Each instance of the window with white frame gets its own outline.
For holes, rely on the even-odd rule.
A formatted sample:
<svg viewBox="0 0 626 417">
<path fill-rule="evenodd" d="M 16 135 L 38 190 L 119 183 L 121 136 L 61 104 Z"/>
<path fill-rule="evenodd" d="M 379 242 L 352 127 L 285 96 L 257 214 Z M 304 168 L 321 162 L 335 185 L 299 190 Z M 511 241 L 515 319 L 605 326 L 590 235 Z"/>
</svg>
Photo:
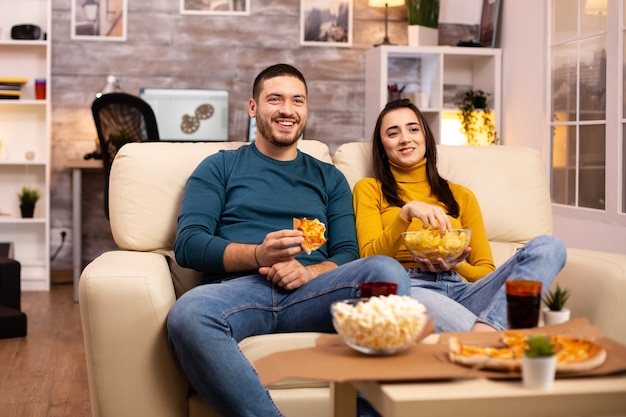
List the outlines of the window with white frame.
<svg viewBox="0 0 626 417">
<path fill-rule="evenodd" d="M 626 181 L 624 167 L 626 163 L 626 149 L 622 138 L 626 132 L 626 113 L 619 114 L 624 107 L 624 89 L 617 87 L 626 85 L 623 68 L 626 64 L 621 45 L 626 44 L 624 29 L 626 14 L 623 5 L 624 0 L 552 0 L 550 10 L 549 52 L 550 102 L 550 113 L 551 190 L 553 203 L 567 207 L 587 210 L 591 215 L 604 216 L 605 221 L 613 222 L 619 214 L 626 213 Z M 618 9 L 620 18 L 614 18 Z M 617 222 L 626 222 L 622 216 Z"/>
</svg>

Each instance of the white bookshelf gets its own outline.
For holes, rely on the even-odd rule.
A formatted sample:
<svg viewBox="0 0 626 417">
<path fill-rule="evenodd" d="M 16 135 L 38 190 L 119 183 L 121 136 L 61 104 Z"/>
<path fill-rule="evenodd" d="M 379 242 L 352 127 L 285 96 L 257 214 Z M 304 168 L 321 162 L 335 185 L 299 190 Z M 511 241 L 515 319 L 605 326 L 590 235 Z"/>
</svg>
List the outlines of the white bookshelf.
<svg viewBox="0 0 626 417">
<path fill-rule="evenodd" d="M 0 139 L 3 145 L 0 154 L 0 242 L 12 242 L 14 259 L 21 263 L 21 290 L 50 290 L 50 251 L 49 247 L 50 213 L 50 166 L 51 74 L 50 69 L 51 47 L 50 42 L 51 14 L 51 0 L 0 0 L 0 77 L 27 78 L 27 82 L 22 87 L 20 100 L 0 100 Z M 36 205 L 33 219 L 22 219 L 17 195 L 23 186 L 34 187 L 40 191 L 41 197 Z M 41 38 L 37 40 L 11 40 L 11 27 L 19 24 L 35 24 L 41 28 Z M 47 83 L 46 100 L 35 99 L 35 78 L 45 78 Z M 47 39 L 42 39 L 45 32 Z"/>
<path fill-rule="evenodd" d="M 481 89 L 489 94 L 489 105 L 495 116 L 496 131 L 500 133 L 501 97 L 501 50 L 494 48 L 477 48 L 441 46 L 435 47 L 416 47 L 384 45 L 367 50 L 365 58 L 366 69 L 365 102 L 365 127 L 366 140 L 370 140 L 377 117 L 388 101 L 388 85 L 395 84 L 399 87 L 406 86 L 405 92 L 419 92 L 427 96 L 423 103 L 416 103 L 428 121 L 438 143 L 442 143 L 443 119 L 457 118 L 458 109 L 447 92 L 456 85 L 460 92 L 465 86 L 475 90 Z"/>
</svg>

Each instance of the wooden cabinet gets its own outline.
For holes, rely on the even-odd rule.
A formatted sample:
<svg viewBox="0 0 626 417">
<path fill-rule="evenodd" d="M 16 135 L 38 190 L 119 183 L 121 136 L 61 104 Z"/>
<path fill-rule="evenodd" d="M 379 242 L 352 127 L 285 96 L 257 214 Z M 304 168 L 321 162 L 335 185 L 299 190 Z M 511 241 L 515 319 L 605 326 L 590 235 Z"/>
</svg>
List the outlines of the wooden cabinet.
<svg viewBox="0 0 626 417">
<path fill-rule="evenodd" d="M 0 152 L 0 242 L 10 242 L 13 246 L 13 257 L 21 263 L 22 290 L 49 290 L 50 280 L 49 218 L 50 194 L 50 122 L 51 118 L 50 99 L 50 54 L 51 0 L 0 0 L 0 78 L 23 78 L 28 80 L 22 87 L 20 99 L 0 99 L 0 140 L 2 144 Z M 24 186 L 38 189 L 41 196 L 36 205 L 33 218 L 22 218 L 17 194 Z M 41 30 L 40 38 L 35 40 L 11 40 L 11 27 L 21 24 L 31 24 L 39 26 Z M 38 77 L 46 80 L 46 99 L 35 99 L 35 81 Z"/>
<path fill-rule="evenodd" d="M 458 108 L 456 104 L 465 91 L 481 89 L 489 94 L 489 107 L 494 112 L 496 131 L 500 133 L 501 95 L 501 50 L 493 48 L 432 47 L 379 46 L 366 51 L 365 124 L 366 141 L 370 140 L 378 114 L 389 100 L 388 86 L 404 87 L 403 96 L 416 99 L 415 103 L 427 119 L 438 143 L 449 144 L 458 144 L 458 137 L 462 137 L 459 129 Z"/>
</svg>

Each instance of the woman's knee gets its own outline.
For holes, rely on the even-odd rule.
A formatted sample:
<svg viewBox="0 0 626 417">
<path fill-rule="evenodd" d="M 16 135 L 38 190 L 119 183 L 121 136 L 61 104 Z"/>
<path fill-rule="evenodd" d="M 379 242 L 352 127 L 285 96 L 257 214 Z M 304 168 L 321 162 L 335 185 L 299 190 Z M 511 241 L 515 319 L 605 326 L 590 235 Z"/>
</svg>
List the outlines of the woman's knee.
<svg viewBox="0 0 626 417">
<path fill-rule="evenodd" d="M 565 264 L 567 255 L 567 248 L 563 241 L 556 237 L 551 235 L 541 235 L 528 242 L 538 253 L 548 258 L 553 262 L 561 264 L 561 268 Z"/>
<path fill-rule="evenodd" d="M 404 267 L 395 259 L 387 256 L 379 255 L 376 255 L 361 259 L 366 263 L 366 267 L 369 277 L 368 281 L 384 281 L 396 283 L 398 286 L 398 294 L 402 295 L 406 295 L 410 294 L 410 282 L 409 277 Z"/>
</svg>

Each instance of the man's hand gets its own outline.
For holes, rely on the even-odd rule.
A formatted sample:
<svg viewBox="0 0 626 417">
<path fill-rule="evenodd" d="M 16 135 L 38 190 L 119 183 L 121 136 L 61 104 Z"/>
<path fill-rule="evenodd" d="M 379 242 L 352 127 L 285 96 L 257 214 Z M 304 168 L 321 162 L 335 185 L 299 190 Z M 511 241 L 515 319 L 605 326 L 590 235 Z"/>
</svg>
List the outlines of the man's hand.
<svg viewBox="0 0 626 417">
<path fill-rule="evenodd" d="M 275 284 L 288 290 L 292 290 L 301 287 L 315 277 L 311 271 L 296 260 L 291 260 L 286 262 L 280 262 L 276 263 L 270 267 L 261 267 L 258 272 L 267 276 L 267 279 Z"/>
<path fill-rule="evenodd" d="M 268 233 L 262 243 L 255 248 L 256 259 L 261 266 L 270 266 L 280 262 L 287 262 L 295 259 L 302 251 L 301 244 L 304 240 L 302 231 L 298 230 L 287 229 Z"/>
<path fill-rule="evenodd" d="M 314 265 L 303 266 L 298 260 L 293 260 L 286 262 L 279 262 L 270 267 L 260 267 L 259 273 L 267 276 L 267 279 L 275 284 L 288 290 L 293 290 L 298 288 L 325 272 L 338 267 L 334 262 L 326 261 Z"/>
<path fill-rule="evenodd" d="M 304 240 L 302 231 L 287 229 L 268 233 L 262 243 L 258 245 L 238 243 L 230 243 L 226 248 L 223 259 L 224 267 L 227 272 L 247 271 L 260 268 L 262 266 L 270 266 L 277 262 L 284 262 L 292 260 L 302 252 L 300 245 Z"/>
</svg>

